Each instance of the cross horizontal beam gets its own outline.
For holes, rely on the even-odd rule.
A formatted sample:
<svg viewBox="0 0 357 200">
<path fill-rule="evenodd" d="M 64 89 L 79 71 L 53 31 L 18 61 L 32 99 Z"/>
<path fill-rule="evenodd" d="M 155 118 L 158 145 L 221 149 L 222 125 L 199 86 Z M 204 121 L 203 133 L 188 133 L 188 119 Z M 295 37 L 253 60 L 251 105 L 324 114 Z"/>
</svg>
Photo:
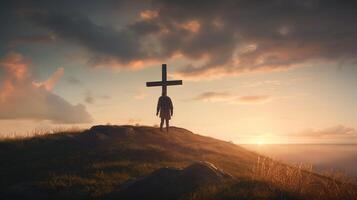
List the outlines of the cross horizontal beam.
<svg viewBox="0 0 357 200">
<path fill-rule="evenodd" d="M 179 85 L 182 85 L 182 80 L 172 80 L 168 81 L 158 81 L 150 82 L 146 82 L 146 86 L 148 87 L 163 86 Z"/>
<path fill-rule="evenodd" d="M 172 80 L 168 81 L 167 78 L 167 66 L 166 64 L 162 64 L 162 80 L 160 81 L 146 82 L 146 86 L 149 87 L 161 86 L 162 88 L 162 95 L 167 95 L 167 86 L 177 85 L 181 85 L 183 84 L 182 80 Z"/>
</svg>

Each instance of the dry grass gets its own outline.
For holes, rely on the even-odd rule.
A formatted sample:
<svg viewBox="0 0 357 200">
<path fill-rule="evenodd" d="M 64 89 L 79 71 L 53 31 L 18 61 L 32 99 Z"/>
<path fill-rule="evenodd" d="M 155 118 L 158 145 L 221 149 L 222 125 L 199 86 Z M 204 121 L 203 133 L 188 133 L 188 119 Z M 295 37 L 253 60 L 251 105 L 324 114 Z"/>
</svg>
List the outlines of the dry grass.
<svg viewBox="0 0 357 200">
<path fill-rule="evenodd" d="M 129 175 L 126 173 L 105 173 L 102 171 L 98 171 L 87 177 L 83 177 L 77 174 L 50 174 L 48 180 L 41 183 L 41 187 L 47 189 L 54 191 L 65 191 L 71 194 L 75 193 L 84 195 L 85 194 L 91 197 L 97 197 L 111 193 L 117 186 L 121 184 L 125 181 L 129 179 Z"/>
<path fill-rule="evenodd" d="M 23 133 L 15 132 L 5 133 L 7 134 L 1 133 L 0 136 L 0 141 L 11 140 L 16 140 L 29 139 L 29 138 L 45 136 L 54 134 L 58 134 L 77 133 L 81 132 L 85 129 L 76 126 L 72 126 L 70 127 L 56 127 L 51 129 L 41 128 L 34 129 Z"/>
<path fill-rule="evenodd" d="M 312 165 L 308 165 L 300 164 L 292 166 L 282 164 L 266 157 L 258 157 L 256 164 L 253 168 L 251 176 L 253 180 L 265 181 L 268 182 L 282 190 L 291 192 L 297 194 L 297 196 L 307 196 L 311 199 L 321 200 L 334 199 L 354 200 L 357 199 L 357 188 L 354 180 L 341 173 L 331 172 L 321 175 L 314 172 Z"/>
</svg>

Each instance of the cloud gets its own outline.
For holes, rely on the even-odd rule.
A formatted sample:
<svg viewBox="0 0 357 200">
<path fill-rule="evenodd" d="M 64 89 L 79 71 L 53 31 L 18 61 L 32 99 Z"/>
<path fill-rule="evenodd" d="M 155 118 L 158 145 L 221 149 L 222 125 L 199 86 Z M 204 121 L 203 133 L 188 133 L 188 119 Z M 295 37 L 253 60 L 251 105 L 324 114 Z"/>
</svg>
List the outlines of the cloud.
<svg viewBox="0 0 357 200">
<path fill-rule="evenodd" d="M 257 87 L 265 85 L 274 86 L 279 86 L 283 84 L 288 84 L 286 83 L 281 82 L 283 81 L 273 80 L 265 80 L 263 81 L 255 81 L 247 82 L 243 83 L 243 87 Z"/>
<path fill-rule="evenodd" d="M 197 35 L 191 36 L 187 34 L 173 33 L 164 38 L 164 42 L 168 50 L 172 46 L 177 46 L 183 55 L 192 58 L 198 58 L 204 55 L 208 59 L 203 64 L 189 65 L 176 74 L 187 79 L 209 79 L 254 72 L 261 72 L 285 70 L 296 67 L 317 63 L 321 64 L 348 62 L 355 63 L 357 59 L 353 55 L 357 50 L 356 40 L 357 27 L 353 22 L 357 15 L 352 9 L 356 4 L 350 5 L 335 1 L 304 1 L 305 3 L 297 1 L 224 1 L 208 1 L 203 5 L 195 1 L 189 2 L 177 2 L 159 1 L 160 13 L 159 19 L 175 23 L 188 21 L 194 19 L 200 23 L 200 30 Z M 348 28 L 344 24 L 349 24 Z M 169 42 L 165 43 L 166 38 Z"/>
<path fill-rule="evenodd" d="M 312 129 L 306 129 L 301 131 L 288 134 L 284 134 L 280 136 L 290 138 L 291 141 L 300 142 L 321 143 L 328 143 L 337 144 L 341 143 L 346 144 L 352 144 L 357 142 L 357 131 L 355 128 L 346 126 L 344 125 L 335 125 L 337 126 L 326 127 L 328 128 Z"/>
<path fill-rule="evenodd" d="M 63 75 L 64 73 L 64 68 L 62 67 L 60 68 L 58 68 L 56 72 L 49 78 L 46 81 L 42 82 L 34 82 L 36 81 L 32 82 L 38 87 L 44 87 L 47 91 L 52 90 L 55 85 Z"/>
<path fill-rule="evenodd" d="M 230 101 L 235 97 L 231 94 L 227 92 L 204 92 L 195 97 L 194 100 L 199 100 L 212 102 L 223 101 L 225 102 Z"/>
<path fill-rule="evenodd" d="M 73 76 L 69 76 L 66 80 L 67 80 L 67 82 L 74 85 L 81 84 L 81 81 L 77 78 Z"/>
<path fill-rule="evenodd" d="M 296 134 L 297 135 L 299 136 L 319 138 L 338 137 L 353 137 L 357 138 L 357 130 L 353 128 L 344 126 L 342 125 L 337 125 L 339 126 L 335 126 L 324 129 L 316 129 L 318 130 L 311 129 L 305 130 L 301 132 Z"/>
<path fill-rule="evenodd" d="M 87 90 L 84 94 L 84 102 L 88 104 L 94 104 L 98 99 L 101 100 L 106 100 L 111 99 L 111 96 L 106 95 L 102 95 L 94 94 L 89 90 Z"/>
<path fill-rule="evenodd" d="M 87 63 L 93 66 L 107 66 L 119 68 L 136 69 L 140 68 L 144 65 L 144 61 L 148 62 L 159 57 L 155 51 L 146 49 L 145 44 L 147 38 L 145 36 L 154 31 L 158 30 L 158 25 L 145 21 L 141 21 L 123 29 L 124 30 L 117 30 L 110 26 L 98 25 L 91 21 L 88 17 L 80 15 L 65 15 L 61 13 L 48 13 L 37 12 L 31 15 L 31 17 L 37 24 L 47 28 L 59 37 L 82 46 L 88 51 L 90 55 Z"/>
<path fill-rule="evenodd" d="M 8 47 L 12 48 L 25 44 L 31 44 L 35 43 L 40 44 L 44 44 L 52 42 L 56 40 L 55 36 L 51 35 L 24 35 L 22 36 L 18 36 L 10 41 L 8 44 Z"/>
<path fill-rule="evenodd" d="M 84 123 L 91 122 L 92 118 L 84 106 L 80 104 L 76 105 L 72 105 L 61 97 L 51 92 L 51 90 L 62 75 L 63 73 L 63 68 L 59 68 L 47 81 L 41 82 L 36 82 L 33 78 L 28 68 L 29 63 L 21 54 L 15 53 L 11 53 L 0 60 L 0 67 L 5 73 L 3 80 L 0 86 L 0 119 L 24 119 L 45 120 L 49 120 L 55 123 Z"/>
<path fill-rule="evenodd" d="M 253 95 L 251 96 L 241 96 L 237 98 L 237 100 L 239 103 L 248 104 L 263 103 L 268 101 L 271 100 L 271 97 L 267 95 Z"/>
<path fill-rule="evenodd" d="M 182 77 L 189 80 L 212 79 L 238 75 L 244 73 L 280 71 L 307 65 L 324 64 L 356 63 L 357 43 L 357 27 L 355 23 L 357 15 L 355 2 L 343 2 L 335 0 L 320 1 L 316 0 L 297 1 L 293 0 L 271 1 L 241 1 L 229 0 L 225 1 L 209 0 L 204 2 L 198 1 L 175 1 L 154 0 L 150 1 L 121 1 L 120 5 L 112 0 L 99 3 L 77 1 L 73 3 L 68 1 L 60 4 L 46 3 L 36 3 L 29 1 L 19 3 L 30 15 L 24 15 L 37 25 L 44 28 L 56 37 L 82 47 L 88 52 L 88 65 L 126 69 L 138 69 L 170 59 L 179 54 L 186 59 L 188 64 L 183 66 L 175 73 L 175 77 Z M 105 23 L 99 19 L 104 10 L 121 9 L 122 4 L 131 4 L 125 12 L 116 12 L 124 19 L 120 25 L 108 22 L 111 18 L 106 17 Z M 133 12 L 138 15 L 133 17 Z"/>
<path fill-rule="evenodd" d="M 151 20 L 157 17 L 158 17 L 158 12 L 154 10 L 145 10 L 140 12 L 140 17 L 144 20 Z"/>
<path fill-rule="evenodd" d="M 87 91 L 85 95 L 85 97 L 84 101 L 89 104 L 93 104 L 95 100 L 91 92 L 89 91 Z"/>
<path fill-rule="evenodd" d="M 265 103 L 271 100 L 271 97 L 268 95 L 260 95 L 242 96 L 234 95 L 234 94 L 227 92 L 204 92 L 195 97 L 194 100 L 198 100 L 212 102 L 224 102 L 236 104 L 254 104 Z"/>
</svg>

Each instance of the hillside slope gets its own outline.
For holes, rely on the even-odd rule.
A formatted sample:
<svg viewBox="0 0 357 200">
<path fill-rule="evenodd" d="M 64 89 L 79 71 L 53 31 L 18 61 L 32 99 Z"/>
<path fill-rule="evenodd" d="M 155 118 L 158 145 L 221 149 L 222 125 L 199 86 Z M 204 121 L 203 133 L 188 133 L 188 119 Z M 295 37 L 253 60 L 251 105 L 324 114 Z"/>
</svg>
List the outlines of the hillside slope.
<svg viewBox="0 0 357 200">
<path fill-rule="evenodd" d="M 174 195 L 166 193 L 174 199 L 306 199 L 310 197 L 265 180 L 252 177 L 259 155 L 233 144 L 215 139 L 198 135 L 184 129 L 174 127 L 170 129 L 170 133 L 162 132 L 152 127 L 122 126 L 95 126 L 90 129 L 79 133 L 60 133 L 35 137 L 27 139 L 5 140 L 0 142 L 0 187 L 0 196 L 4 199 L 27 199 L 31 198 L 42 199 L 85 199 L 89 198 L 104 199 L 122 199 L 126 197 L 133 199 L 130 195 L 137 190 L 146 191 L 157 190 L 163 187 L 162 182 L 172 180 L 176 183 L 168 183 L 173 185 L 177 184 L 192 185 L 189 190 L 184 189 Z M 218 174 L 214 169 L 221 171 L 232 179 L 203 178 Z M 200 161 L 212 164 L 213 167 L 197 166 Z M 158 184 L 158 187 L 146 187 L 145 182 Z M 200 180 L 216 180 L 212 182 L 199 181 Z M 196 169 L 194 175 L 190 169 Z M 175 179 L 170 177 L 180 177 Z M 185 177 L 184 181 L 181 177 Z"/>
</svg>

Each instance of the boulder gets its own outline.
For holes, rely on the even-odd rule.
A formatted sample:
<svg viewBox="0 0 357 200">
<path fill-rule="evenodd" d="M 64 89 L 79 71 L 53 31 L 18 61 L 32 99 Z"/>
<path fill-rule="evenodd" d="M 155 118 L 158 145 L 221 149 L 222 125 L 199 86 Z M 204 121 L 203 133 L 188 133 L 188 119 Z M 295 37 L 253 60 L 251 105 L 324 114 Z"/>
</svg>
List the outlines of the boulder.
<svg viewBox="0 0 357 200">
<path fill-rule="evenodd" d="M 123 199 L 179 199 L 183 195 L 189 193 L 202 186 L 210 184 L 219 184 L 225 181 L 234 180 L 234 177 L 224 171 L 219 169 L 209 162 L 196 162 L 183 169 L 169 168 L 167 167 L 161 168 L 142 178 L 136 180 L 132 180 L 123 185 L 118 195 Z"/>
<path fill-rule="evenodd" d="M 92 127 L 86 132 L 87 134 L 96 136 L 101 135 L 100 138 L 105 138 L 122 137 L 126 137 L 136 133 L 133 127 L 131 126 L 126 126 L 108 125 L 98 125 Z"/>
</svg>

